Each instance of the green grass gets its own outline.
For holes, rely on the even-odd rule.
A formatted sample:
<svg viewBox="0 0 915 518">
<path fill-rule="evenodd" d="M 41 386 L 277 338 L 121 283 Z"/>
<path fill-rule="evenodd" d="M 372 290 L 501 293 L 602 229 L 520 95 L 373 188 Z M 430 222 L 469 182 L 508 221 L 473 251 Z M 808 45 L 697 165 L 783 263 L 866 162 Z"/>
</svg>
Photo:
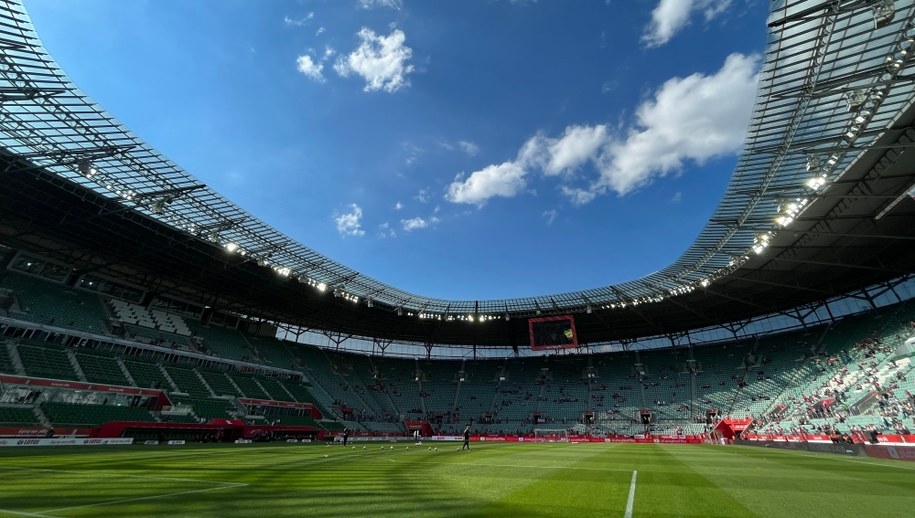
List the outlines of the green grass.
<svg viewBox="0 0 915 518">
<path fill-rule="evenodd" d="M 355 450 L 341 446 L 307 445 L 146 446 L 0 449 L 0 516 L 68 517 L 105 516 L 121 517 L 174 516 L 260 517 L 297 516 L 322 517 L 353 516 L 534 516 L 624 516 L 633 472 L 637 471 L 632 516 L 759 517 L 787 516 L 875 517 L 912 516 L 915 505 L 915 463 L 910 463 L 735 446 L 596 444 L 474 444 L 471 452 L 455 451 L 456 444 L 438 444 L 439 451 L 400 443 L 392 451 L 389 444 L 357 444 Z"/>
</svg>

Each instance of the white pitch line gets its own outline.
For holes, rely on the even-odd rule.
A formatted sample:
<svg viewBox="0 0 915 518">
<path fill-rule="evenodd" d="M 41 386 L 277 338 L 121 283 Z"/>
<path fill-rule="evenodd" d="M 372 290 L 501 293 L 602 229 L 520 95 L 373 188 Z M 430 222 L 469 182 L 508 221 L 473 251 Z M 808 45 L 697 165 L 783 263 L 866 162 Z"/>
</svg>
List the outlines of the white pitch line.
<svg viewBox="0 0 915 518">
<path fill-rule="evenodd" d="M 171 493 L 141 497 L 102 502 L 98 503 L 54 509 L 46 511 L 44 513 L 52 513 L 77 509 L 113 505 L 148 500 L 164 498 L 182 495 L 192 494 L 216 491 L 248 486 L 248 484 L 234 484 L 236 485 L 220 487 Z"/>
<path fill-rule="evenodd" d="M 635 492 L 637 476 L 637 471 L 633 471 L 630 486 L 624 518 L 632 518 Z"/>
</svg>

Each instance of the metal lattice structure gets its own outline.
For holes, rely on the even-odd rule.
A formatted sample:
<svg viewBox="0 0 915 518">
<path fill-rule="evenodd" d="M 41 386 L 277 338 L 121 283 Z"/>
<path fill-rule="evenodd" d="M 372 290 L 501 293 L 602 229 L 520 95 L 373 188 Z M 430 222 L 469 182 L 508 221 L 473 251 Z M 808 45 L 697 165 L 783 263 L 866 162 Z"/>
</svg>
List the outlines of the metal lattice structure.
<svg viewBox="0 0 915 518">
<path fill-rule="evenodd" d="M 487 343 L 474 332 L 448 331 L 441 326 L 456 320 L 502 320 L 548 313 L 579 313 L 595 320 L 580 327 L 596 339 L 664 332 L 775 311 L 815 298 L 826 298 L 849 289 L 911 272 L 911 262 L 898 255 L 910 247 L 912 220 L 904 205 L 913 175 L 911 154 L 914 87 L 912 72 L 915 10 L 914 0 L 785 0 L 772 2 L 769 36 L 756 101 L 742 153 L 724 197 L 695 242 L 670 266 L 642 278 L 581 291 L 497 300 L 447 300 L 410 293 L 361 274 L 298 243 L 242 209 L 151 148 L 80 91 L 45 52 L 20 1 L 1 0 L 0 13 L 0 146 L 5 164 L 0 180 L 33 176 L 97 208 L 103 216 L 79 215 L 86 228 L 114 213 L 172 245 L 195 246 L 196 254 L 208 249 L 213 263 L 236 269 L 258 268 L 275 276 L 285 295 L 282 308 L 256 301 L 235 306 L 235 311 L 369 336 L 393 336 L 424 341 Z M 840 239 L 872 238 L 881 250 L 855 258 L 823 251 L 828 235 Z M 24 234 L 55 235 L 47 239 L 63 239 L 66 233 L 38 232 L 28 226 L 54 227 L 35 216 L 4 228 L 0 242 L 22 247 Z M 331 293 L 359 309 L 356 316 L 333 316 L 344 307 L 294 299 L 303 290 Z M 128 260 L 84 256 L 83 270 L 128 275 L 114 266 Z M 439 322 L 402 331 L 404 317 Z M 515 330 L 491 337 L 494 344 L 518 342 Z M 142 258 L 156 255 L 139 238 L 132 253 Z M 857 283 L 842 283 L 840 275 L 868 270 Z M 679 324 L 664 321 L 671 308 L 685 315 Z M 130 270 L 154 271 L 137 258 Z M 71 242 L 65 260 L 80 264 Z M 742 310 L 716 312 L 715 308 L 737 303 Z M 368 315 L 374 323 L 346 324 Z M 182 278 L 192 278 L 190 259 Z M 820 264 L 816 273 L 797 269 Z M 125 224 L 125 241 L 135 237 Z M 198 291 L 215 289 L 201 284 Z"/>
</svg>

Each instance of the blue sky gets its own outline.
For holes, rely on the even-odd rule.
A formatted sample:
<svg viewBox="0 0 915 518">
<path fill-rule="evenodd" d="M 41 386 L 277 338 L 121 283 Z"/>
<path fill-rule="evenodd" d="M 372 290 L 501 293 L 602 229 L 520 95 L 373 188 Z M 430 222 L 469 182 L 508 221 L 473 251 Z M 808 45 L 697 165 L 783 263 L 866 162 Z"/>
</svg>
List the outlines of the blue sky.
<svg viewBox="0 0 915 518">
<path fill-rule="evenodd" d="M 689 246 L 717 205 L 736 161 L 752 107 L 765 39 L 765 0 L 302 0 L 296 1 L 26 0 L 25 4 L 45 45 L 77 85 L 130 129 L 182 167 L 258 217 L 324 255 L 382 281 L 425 296 L 464 299 L 484 299 L 543 294 L 596 287 L 639 277 L 668 265 Z"/>
</svg>

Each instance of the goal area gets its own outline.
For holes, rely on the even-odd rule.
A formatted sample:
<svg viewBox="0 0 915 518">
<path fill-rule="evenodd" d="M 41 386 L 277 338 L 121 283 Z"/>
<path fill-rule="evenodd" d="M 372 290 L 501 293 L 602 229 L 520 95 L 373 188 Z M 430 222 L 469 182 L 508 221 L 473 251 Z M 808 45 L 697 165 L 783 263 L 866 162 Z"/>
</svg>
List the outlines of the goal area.
<svg viewBox="0 0 915 518">
<path fill-rule="evenodd" d="M 534 437 L 538 439 L 548 441 L 567 442 L 569 435 L 568 430 L 564 428 L 559 429 L 543 428 L 536 428 L 534 431 Z"/>
</svg>

